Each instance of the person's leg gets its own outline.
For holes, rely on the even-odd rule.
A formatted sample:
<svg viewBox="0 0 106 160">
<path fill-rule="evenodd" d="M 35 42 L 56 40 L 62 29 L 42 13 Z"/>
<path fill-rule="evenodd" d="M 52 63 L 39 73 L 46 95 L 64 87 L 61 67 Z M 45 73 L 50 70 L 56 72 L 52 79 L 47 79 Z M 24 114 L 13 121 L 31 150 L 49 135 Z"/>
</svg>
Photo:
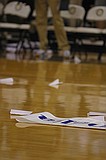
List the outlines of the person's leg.
<svg viewBox="0 0 106 160">
<path fill-rule="evenodd" d="M 36 15 L 37 13 L 36 21 L 36 25 L 38 33 L 40 44 L 40 49 L 45 50 L 46 50 L 47 44 L 48 46 L 47 33 L 47 11 L 48 5 L 47 4 L 47 0 L 37 0 L 36 3 Z"/>
<path fill-rule="evenodd" d="M 48 3 L 51 9 L 53 16 L 53 22 L 55 29 L 56 38 L 58 43 L 59 49 L 63 50 L 64 51 L 68 50 L 68 51 L 70 50 L 70 46 L 68 41 L 66 33 L 64 29 L 64 23 L 62 18 L 61 18 L 59 9 L 60 7 L 60 0 L 48 0 Z"/>
</svg>

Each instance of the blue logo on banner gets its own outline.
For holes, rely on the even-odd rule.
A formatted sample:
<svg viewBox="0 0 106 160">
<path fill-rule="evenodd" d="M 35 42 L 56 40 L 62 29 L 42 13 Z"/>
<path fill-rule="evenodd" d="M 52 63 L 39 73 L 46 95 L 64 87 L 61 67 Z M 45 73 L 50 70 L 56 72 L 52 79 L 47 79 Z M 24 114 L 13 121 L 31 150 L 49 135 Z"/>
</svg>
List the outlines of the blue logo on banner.
<svg viewBox="0 0 106 160">
<path fill-rule="evenodd" d="M 73 120 L 67 120 L 60 123 L 65 124 L 66 124 L 74 122 Z"/>
<path fill-rule="evenodd" d="M 42 114 L 38 116 L 39 119 L 43 121 L 54 123 L 58 123 L 59 121 L 62 125 L 63 124 L 67 126 L 68 124 L 72 125 L 70 124 L 79 125 L 77 126 L 85 124 L 86 125 L 89 127 L 95 127 L 96 128 L 97 127 L 106 128 L 106 125 L 99 126 L 99 125 L 95 123 L 91 123 L 87 121 L 81 121 L 70 119 L 64 119 L 66 120 L 60 119 L 55 119 L 49 118 Z"/>
<path fill-rule="evenodd" d="M 48 118 L 47 117 L 42 114 L 41 116 L 40 114 L 39 118 L 42 120 L 45 120 L 51 122 L 49 121 L 53 122 L 57 122 L 55 121 L 57 120 Z"/>
</svg>

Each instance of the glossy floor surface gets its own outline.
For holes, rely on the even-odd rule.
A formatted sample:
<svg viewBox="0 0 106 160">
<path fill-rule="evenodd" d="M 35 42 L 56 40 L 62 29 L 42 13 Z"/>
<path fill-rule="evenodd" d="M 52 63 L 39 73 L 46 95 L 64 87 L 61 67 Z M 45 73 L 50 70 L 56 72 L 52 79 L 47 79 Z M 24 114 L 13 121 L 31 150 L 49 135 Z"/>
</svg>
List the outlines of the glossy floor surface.
<svg viewBox="0 0 106 160">
<path fill-rule="evenodd" d="M 50 61 L 46 62 L 27 61 L 19 62 L 8 60 L 4 60 L 0 59 L 0 78 L 7 78 L 12 77 L 14 81 L 13 85 L 0 84 L 0 160 L 106 160 L 106 130 L 100 131 L 102 130 L 85 129 L 79 128 L 65 127 L 46 125 L 35 125 L 24 128 L 20 128 L 16 124 L 16 120 L 11 119 L 10 112 L 11 109 L 15 109 L 28 110 L 33 111 L 33 113 L 43 112 L 46 111 L 51 113 L 58 117 L 74 117 L 81 116 L 85 117 L 89 111 L 104 112 L 106 113 L 106 64 L 77 64 L 71 63 L 69 64 L 61 62 L 54 62 Z M 48 86 L 49 83 L 55 80 L 55 79 L 59 79 L 63 84 L 59 85 L 58 89 Z"/>
</svg>

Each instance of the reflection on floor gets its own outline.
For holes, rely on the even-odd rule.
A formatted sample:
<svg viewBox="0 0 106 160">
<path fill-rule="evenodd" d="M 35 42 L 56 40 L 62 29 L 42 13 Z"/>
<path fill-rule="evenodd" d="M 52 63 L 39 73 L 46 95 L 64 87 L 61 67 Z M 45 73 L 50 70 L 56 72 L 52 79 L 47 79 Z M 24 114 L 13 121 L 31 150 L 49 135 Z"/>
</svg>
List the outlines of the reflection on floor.
<svg viewBox="0 0 106 160">
<path fill-rule="evenodd" d="M 16 57 L 15 50 L 14 46 L 13 48 L 9 47 L 11 48 L 8 48 L 6 52 L 3 53 L 1 50 L 0 54 L 0 58 L 5 58 L 11 60 L 34 60 L 34 61 L 38 60 L 38 57 L 36 57 L 36 54 L 38 50 L 34 50 L 32 53 L 30 50 L 26 50 L 25 54 L 22 50 L 22 53 L 19 54 L 17 58 Z M 102 60 L 98 62 L 97 57 L 98 57 L 98 53 L 89 53 L 89 52 L 86 54 L 82 52 L 80 53 L 74 53 L 72 54 L 76 56 L 74 57 L 78 57 L 81 61 L 81 63 L 101 63 L 99 62 L 104 63 L 106 63 L 106 54 L 103 54 L 101 59 Z M 53 56 L 48 60 L 51 61 L 58 61 L 62 62 L 63 60 L 63 55 L 62 57 L 61 53 L 54 52 Z M 74 62 L 75 62 L 72 58 L 71 63 Z"/>
</svg>

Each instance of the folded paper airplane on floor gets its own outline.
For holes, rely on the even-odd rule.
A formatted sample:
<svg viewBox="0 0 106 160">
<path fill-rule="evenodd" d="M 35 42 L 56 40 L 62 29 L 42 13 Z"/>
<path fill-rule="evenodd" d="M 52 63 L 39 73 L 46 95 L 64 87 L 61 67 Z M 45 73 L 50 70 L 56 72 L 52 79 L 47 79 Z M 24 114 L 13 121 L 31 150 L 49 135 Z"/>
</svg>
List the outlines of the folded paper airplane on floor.
<svg viewBox="0 0 106 160">
<path fill-rule="evenodd" d="M 50 113 L 48 112 L 40 112 L 42 113 L 37 113 L 24 116 L 20 116 L 16 117 L 16 121 L 25 123 L 39 124 L 54 125 L 60 126 L 77 127 L 82 128 L 95 129 L 106 130 L 106 123 L 104 119 L 104 116 L 99 116 L 87 117 L 83 117 L 67 118 L 62 118 L 56 117 Z"/>
<path fill-rule="evenodd" d="M 0 79 L 0 84 L 13 85 L 13 80 L 14 82 L 13 78 L 2 78 L 4 79 Z"/>
<path fill-rule="evenodd" d="M 74 59 L 74 63 L 77 64 L 81 63 L 81 59 L 79 57 L 75 56 Z"/>
<path fill-rule="evenodd" d="M 56 80 L 50 83 L 49 86 L 53 87 L 57 89 L 60 87 L 58 86 L 64 82 L 60 82 L 59 79 L 56 79 Z"/>
</svg>

